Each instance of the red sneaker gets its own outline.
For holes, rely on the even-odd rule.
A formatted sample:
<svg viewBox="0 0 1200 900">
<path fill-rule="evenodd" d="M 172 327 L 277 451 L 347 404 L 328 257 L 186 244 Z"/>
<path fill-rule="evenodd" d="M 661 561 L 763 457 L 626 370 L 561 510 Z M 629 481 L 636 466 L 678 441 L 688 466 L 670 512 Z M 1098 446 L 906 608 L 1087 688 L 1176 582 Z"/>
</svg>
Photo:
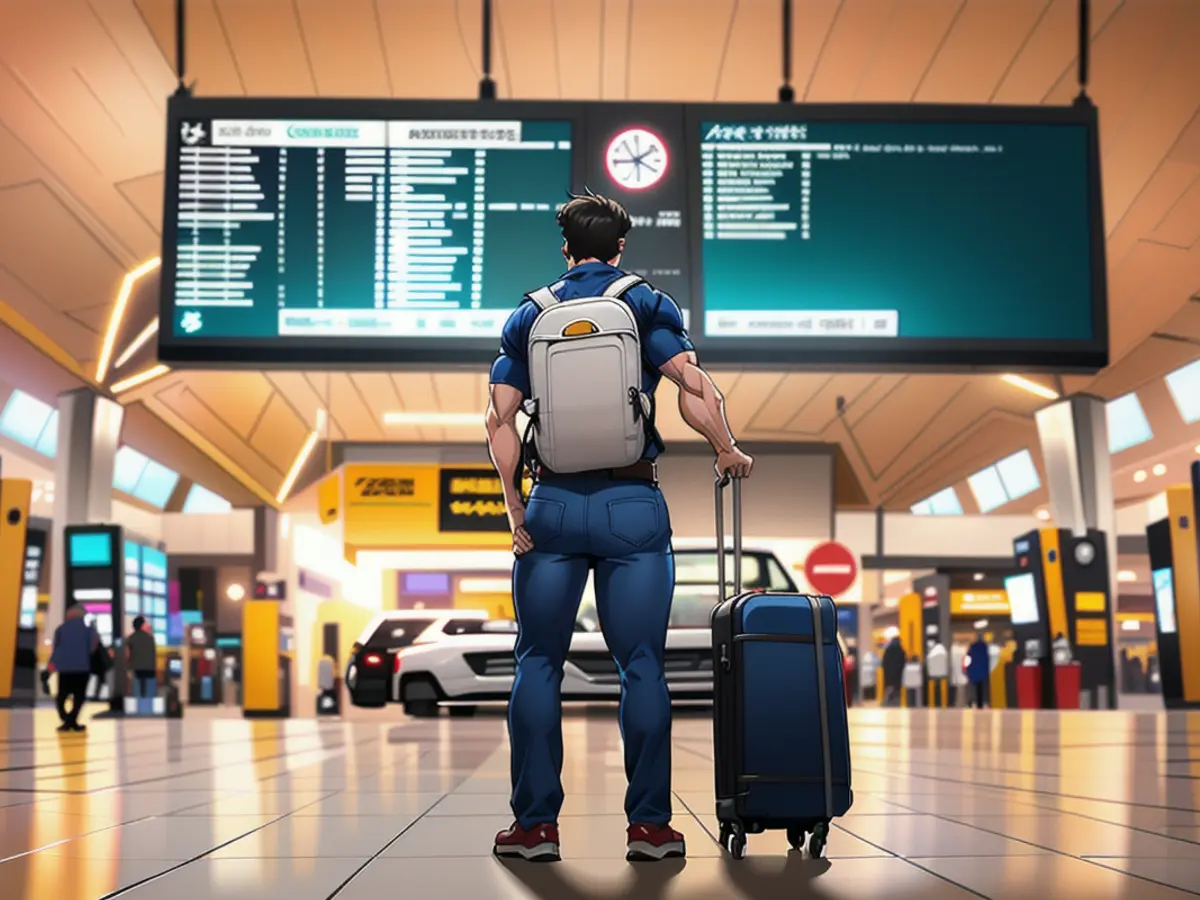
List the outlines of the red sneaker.
<svg viewBox="0 0 1200 900">
<path fill-rule="evenodd" d="M 681 858 L 685 856 L 685 843 L 683 835 L 669 827 L 646 824 L 631 824 L 627 830 L 627 861 L 655 861 L 673 858 Z"/>
<path fill-rule="evenodd" d="M 494 853 L 497 857 L 521 858 L 532 862 L 554 862 L 560 860 L 559 839 L 557 825 L 553 824 L 538 825 L 527 831 L 515 823 L 507 830 L 498 833 L 495 840 Z"/>
</svg>

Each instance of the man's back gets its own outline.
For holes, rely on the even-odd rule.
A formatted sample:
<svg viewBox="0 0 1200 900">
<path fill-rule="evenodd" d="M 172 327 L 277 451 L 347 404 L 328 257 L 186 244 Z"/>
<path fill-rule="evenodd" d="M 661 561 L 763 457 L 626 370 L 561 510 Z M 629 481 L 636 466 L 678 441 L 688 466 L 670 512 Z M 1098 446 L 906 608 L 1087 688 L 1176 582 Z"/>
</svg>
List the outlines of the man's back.
<svg viewBox="0 0 1200 900">
<path fill-rule="evenodd" d="M 154 672 L 156 668 L 156 648 L 154 638 L 149 632 L 142 630 L 137 630 L 130 635 L 128 642 L 130 657 L 130 666 L 134 672 Z"/>
<path fill-rule="evenodd" d="M 59 673 L 73 674 L 86 673 L 90 671 L 95 632 L 82 617 L 69 618 L 60 625 L 55 633 L 52 662 Z"/>
</svg>

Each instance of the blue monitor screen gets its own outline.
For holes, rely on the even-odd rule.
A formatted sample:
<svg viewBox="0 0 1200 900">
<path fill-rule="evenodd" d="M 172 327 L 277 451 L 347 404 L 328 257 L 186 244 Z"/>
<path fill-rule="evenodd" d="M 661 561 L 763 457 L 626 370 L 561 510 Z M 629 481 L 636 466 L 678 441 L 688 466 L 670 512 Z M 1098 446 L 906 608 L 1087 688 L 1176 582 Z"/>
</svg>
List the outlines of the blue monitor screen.
<svg viewBox="0 0 1200 900">
<path fill-rule="evenodd" d="M 143 575 L 149 579 L 164 580 L 167 576 L 167 557 L 165 553 L 149 547 L 145 547 L 142 552 L 143 566 Z"/>
<path fill-rule="evenodd" d="M 86 567 L 98 567 L 109 566 L 113 565 L 112 544 L 112 536 L 108 533 L 77 533 L 70 536 L 69 549 L 69 558 L 71 566 Z"/>
<path fill-rule="evenodd" d="M 1177 632 L 1176 613 L 1173 586 L 1173 570 L 1169 568 L 1163 568 L 1152 571 L 1152 579 L 1154 588 L 1158 627 L 1160 634 L 1173 634 Z"/>
<path fill-rule="evenodd" d="M 1089 128 L 1083 123 L 1034 124 L 988 121 L 791 121 L 699 121 L 701 171 L 703 336 L 714 339 L 817 338 L 835 344 L 848 338 L 868 340 L 881 349 L 896 340 L 1091 342 L 1095 337 Z"/>
</svg>

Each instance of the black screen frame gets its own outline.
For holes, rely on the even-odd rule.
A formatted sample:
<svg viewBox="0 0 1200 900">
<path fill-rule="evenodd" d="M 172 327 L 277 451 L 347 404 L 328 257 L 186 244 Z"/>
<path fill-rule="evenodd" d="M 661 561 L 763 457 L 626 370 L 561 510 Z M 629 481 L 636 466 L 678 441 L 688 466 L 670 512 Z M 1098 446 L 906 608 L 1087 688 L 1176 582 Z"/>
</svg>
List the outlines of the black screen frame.
<svg viewBox="0 0 1200 900">
<path fill-rule="evenodd" d="M 572 188 L 584 180 L 585 156 L 577 150 L 585 142 L 585 104 L 556 101 L 506 101 L 363 99 L 301 98 L 202 98 L 174 95 L 168 102 L 159 314 L 158 360 L 179 368 L 259 368 L 265 365 L 280 368 L 436 368 L 444 370 L 475 369 L 492 361 L 498 352 L 500 338 L 360 338 L 352 337 L 302 338 L 187 338 L 174 334 L 175 247 L 177 242 L 178 167 L 181 124 L 188 119 L 239 119 L 389 120 L 420 119 L 487 120 L 501 116 L 529 121 L 569 121 L 572 129 Z M 548 280 L 560 273 L 545 273 Z"/>
<path fill-rule="evenodd" d="M 706 365 L 796 370 L 855 371 L 921 370 L 983 372 L 1012 370 L 1093 373 L 1109 365 L 1106 262 L 1097 110 L 1088 101 L 1064 107 L 976 106 L 941 104 L 687 104 L 685 118 L 689 195 L 697 198 L 701 194 L 700 126 L 703 121 L 763 121 L 784 123 L 861 122 L 952 124 L 962 123 L 1058 125 L 1087 128 L 1092 321 L 1092 338 L 1085 341 L 1039 340 L 795 338 L 715 338 L 704 335 L 702 223 L 695 215 L 685 226 L 691 230 L 692 339 Z"/>
<path fill-rule="evenodd" d="M 702 224 L 697 216 L 687 216 L 689 298 L 676 298 L 691 311 L 691 336 L 705 364 L 717 368 L 885 372 L 898 370 L 948 372 L 1028 371 L 1094 373 L 1108 365 L 1107 279 L 1097 112 L 1089 102 L 1065 107 L 976 106 L 925 104 L 683 104 L 609 102 L 428 100 L 306 98 L 202 98 L 173 95 L 168 104 L 159 314 L 158 359 L 177 368 L 294 368 L 475 370 L 492 362 L 498 350 L 499 338 L 187 338 L 174 334 L 174 295 L 180 127 L 185 119 L 260 118 L 400 120 L 407 119 L 485 120 L 497 117 L 570 122 L 572 129 L 572 189 L 579 189 L 587 172 L 588 109 L 621 107 L 632 122 L 641 119 L 645 111 L 676 105 L 682 109 L 686 139 L 675 155 L 686 160 L 688 205 L 695 206 L 700 195 L 699 124 L 704 120 L 797 122 L 838 121 L 846 122 L 1056 124 L 1087 128 L 1092 306 L 1092 338 L 1085 341 L 956 340 L 950 339 L 754 338 L 710 338 L 703 335 Z"/>
</svg>

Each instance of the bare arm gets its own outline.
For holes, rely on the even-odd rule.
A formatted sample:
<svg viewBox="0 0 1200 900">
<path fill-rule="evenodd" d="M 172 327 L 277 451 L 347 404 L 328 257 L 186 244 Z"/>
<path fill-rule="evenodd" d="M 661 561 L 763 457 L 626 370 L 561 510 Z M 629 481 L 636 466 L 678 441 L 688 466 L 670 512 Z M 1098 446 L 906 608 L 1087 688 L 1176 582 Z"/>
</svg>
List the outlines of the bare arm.
<svg viewBox="0 0 1200 900">
<path fill-rule="evenodd" d="M 717 454 L 728 453 L 737 445 L 725 416 L 723 396 L 709 375 L 699 364 L 695 352 L 685 351 L 670 359 L 659 371 L 679 388 L 679 410 L 686 424 L 706 439 Z"/>
<path fill-rule="evenodd" d="M 490 456 L 501 480 L 505 504 L 514 527 L 524 524 L 524 506 L 517 484 L 518 469 L 521 462 L 521 440 L 517 427 L 516 417 L 523 401 L 521 391 L 506 384 L 491 384 L 490 389 L 490 401 L 486 416 L 486 429 Z"/>
</svg>

